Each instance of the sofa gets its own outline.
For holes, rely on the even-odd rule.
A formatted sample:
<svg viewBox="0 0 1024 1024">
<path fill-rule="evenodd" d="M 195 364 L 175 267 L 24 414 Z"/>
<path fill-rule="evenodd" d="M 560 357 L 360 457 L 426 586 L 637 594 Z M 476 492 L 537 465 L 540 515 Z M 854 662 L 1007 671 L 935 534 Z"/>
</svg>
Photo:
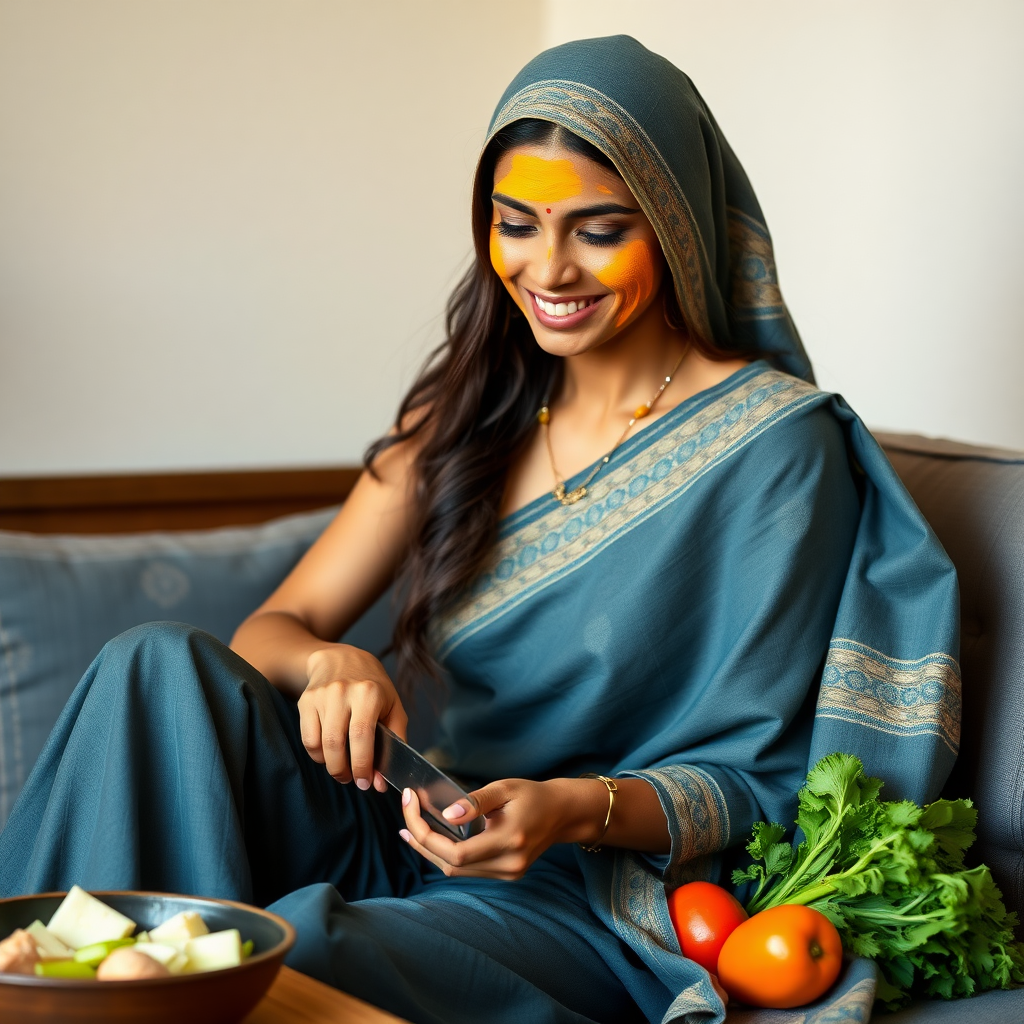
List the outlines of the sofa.
<svg viewBox="0 0 1024 1024">
<path fill-rule="evenodd" d="M 238 624 L 283 578 L 332 517 L 333 509 L 291 515 L 260 525 L 195 531 L 106 536 L 39 535 L 0 530 L 0 828 L 71 690 L 105 641 L 135 624 L 156 619 L 187 620 L 227 642 Z M 972 797 L 980 810 L 980 826 L 972 859 L 989 864 L 1009 906 L 1024 917 L 1024 454 L 905 435 L 878 434 L 888 456 L 957 567 L 961 589 L 963 702 L 962 751 L 943 795 Z M 887 1018 L 894 1024 L 1024 1021 L 1024 990 L 989 994 L 966 1002 L 920 1004 Z M 344 638 L 375 653 L 384 650 L 389 634 L 389 605 L 385 596 Z M 736 1024 L 817 1024 L 814 1008 L 798 1011 L 733 1011 L 728 1019 Z M 425 737 L 430 723 L 414 721 L 412 738 Z"/>
</svg>

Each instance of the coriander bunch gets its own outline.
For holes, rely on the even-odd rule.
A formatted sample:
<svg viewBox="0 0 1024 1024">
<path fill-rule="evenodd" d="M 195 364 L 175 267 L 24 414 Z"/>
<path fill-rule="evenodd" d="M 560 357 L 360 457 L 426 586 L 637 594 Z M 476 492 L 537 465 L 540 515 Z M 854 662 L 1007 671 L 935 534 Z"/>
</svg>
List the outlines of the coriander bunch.
<svg viewBox="0 0 1024 1024">
<path fill-rule="evenodd" d="M 1024 949 L 1014 938 L 1015 915 L 1007 912 L 987 866 L 964 869 L 964 851 L 973 843 L 977 813 L 968 800 L 939 800 L 922 808 L 910 801 L 880 801 L 881 780 L 866 777 L 861 762 L 850 754 L 827 755 L 812 769 L 800 794 L 796 824 L 805 837 L 796 849 L 785 840 L 786 830 L 781 824 L 756 823 L 748 850 L 754 861 L 747 870 L 734 872 L 733 883 L 755 882 L 755 890 L 746 907 L 751 914 L 782 904 L 805 904 L 823 912 L 837 926 L 847 951 L 875 959 L 883 974 L 877 997 L 893 1010 L 915 995 L 958 997 L 991 988 L 1008 988 L 1024 982 Z"/>
</svg>

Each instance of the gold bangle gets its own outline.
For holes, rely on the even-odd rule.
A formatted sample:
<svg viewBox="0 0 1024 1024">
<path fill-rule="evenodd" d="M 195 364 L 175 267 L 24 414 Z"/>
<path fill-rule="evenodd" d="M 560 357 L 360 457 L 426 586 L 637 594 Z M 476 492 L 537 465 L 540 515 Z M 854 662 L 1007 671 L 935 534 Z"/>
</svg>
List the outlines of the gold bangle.
<svg viewBox="0 0 1024 1024">
<path fill-rule="evenodd" d="M 616 794 L 618 788 L 614 779 L 595 773 L 585 773 L 578 777 L 582 779 L 593 779 L 601 781 L 607 787 L 609 798 L 608 809 L 602 830 L 599 836 L 593 844 L 577 843 L 585 852 L 597 852 L 601 849 L 600 845 L 608 831 Z"/>
</svg>

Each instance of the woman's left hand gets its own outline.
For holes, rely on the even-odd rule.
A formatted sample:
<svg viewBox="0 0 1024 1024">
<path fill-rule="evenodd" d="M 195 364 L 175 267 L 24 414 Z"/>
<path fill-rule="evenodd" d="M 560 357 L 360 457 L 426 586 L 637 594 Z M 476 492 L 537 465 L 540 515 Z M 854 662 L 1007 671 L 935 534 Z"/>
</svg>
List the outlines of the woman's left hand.
<svg viewBox="0 0 1024 1024">
<path fill-rule="evenodd" d="M 507 779 L 492 783 L 469 794 L 475 808 L 463 799 L 445 809 L 444 817 L 456 825 L 467 823 L 479 814 L 487 818 L 484 831 L 466 840 L 456 842 L 432 830 L 420 814 L 418 796 L 409 788 L 403 792 L 403 810 L 407 828 L 400 833 L 411 846 L 449 876 L 489 877 L 510 880 L 520 879 L 535 860 L 556 842 L 575 841 L 571 835 L 581 828 L 576 821 L 601 820 L 608 801 L 603 783 L 579 785 L 586 780 L 557 779 L 541 782 L 522 779 Z"/>
</svg>

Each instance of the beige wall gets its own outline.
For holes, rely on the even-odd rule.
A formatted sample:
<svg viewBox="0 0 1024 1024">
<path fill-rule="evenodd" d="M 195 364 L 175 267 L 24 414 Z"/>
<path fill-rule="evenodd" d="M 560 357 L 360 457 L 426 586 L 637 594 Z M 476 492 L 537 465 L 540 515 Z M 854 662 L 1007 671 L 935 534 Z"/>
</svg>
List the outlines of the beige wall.
<svg viewBox="0 0 1024 1024">
<path fill-rule="evenodd" d="M 586 34 L 630 33 L 690 73 L 754 183 L 774 238 L 783 290 L 824 387 L 841 392 L 869 424 L 1024 449 L 1024 58 L 1024 2 L 1015 0 L 862 0 L 851 4 L 816 0 L 548 0 L 547 46 Z"/>
<path fill-rule="evenodd" d="M 535 0 L 520 3 L 511 22 L 475 0 L 348 2 L 340 0 L 0 0 L 0 475 L 176 467 L 312 464 L 357 461 L 365 443 L 389 424 L 402 387 L 439 333 L 439 311 L 469 249 L 468 198 L 472 169 L 493 105 L 513 73 L 540 48 L 541 9 Z"/>
<path fill-rule="evenodd" d="M 544 45 L 583 35 L 626 30 L 690 71 L 749 171 L 775 236 L 783 287 L 825 386 L 841 390 L 870 423 L 1024 448 L 1024 330 L 1019 306 L 1024 269 L 1024 61 L 1024 5 L 1017 0 L 866 0 L 854 5 L 805 0 L 619 0 L 529 0 L 514 6 L 474 0 L 0 0 L 0 475 L 213 466 L 292 465 L 354 461 L 367 441 L 388 424 L 401 390 L 438 334 L 442 303 L 468 252 L 467 186 L 491 106 L 515 70 Z"/>
</svg>

